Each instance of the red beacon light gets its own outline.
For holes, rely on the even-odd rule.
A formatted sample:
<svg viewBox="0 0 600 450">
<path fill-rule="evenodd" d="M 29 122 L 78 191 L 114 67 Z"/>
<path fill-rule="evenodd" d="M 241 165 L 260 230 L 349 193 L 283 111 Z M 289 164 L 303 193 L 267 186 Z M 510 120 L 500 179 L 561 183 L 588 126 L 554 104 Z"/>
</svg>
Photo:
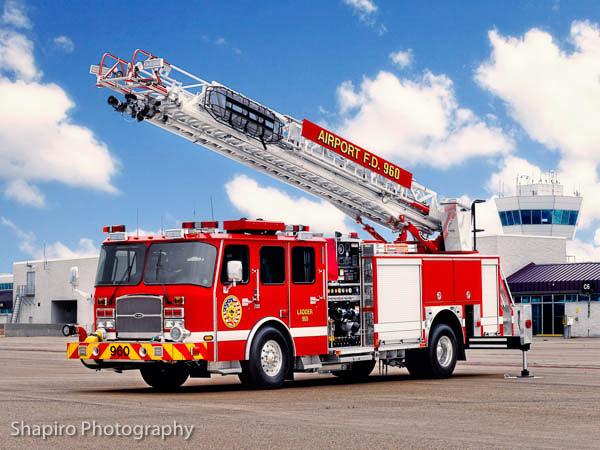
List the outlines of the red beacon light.
<svg viewBox="0 0 600 450">
<path fill-rule="evenodd" d="M 308 232 L 309 230 L 309 226 L 303 225 L 286 225 L 285 230 L 285 231 L 292 232 Z"/>
<path fill-rule="evenodd" d="M 219 222 L 217 221 L 203 221 L 199 222 L 183 222 L 182 225 L 182 229 L 211 229 L 218 228 Z"/>
<path fill-rule="evenodd" d="M 126 229 L 125 225 L 114 225 L 112 226 L 107 226 L 103 227 L 103 232 L 106 233 L 124 232 L 127 230 Z"/>
</svg>

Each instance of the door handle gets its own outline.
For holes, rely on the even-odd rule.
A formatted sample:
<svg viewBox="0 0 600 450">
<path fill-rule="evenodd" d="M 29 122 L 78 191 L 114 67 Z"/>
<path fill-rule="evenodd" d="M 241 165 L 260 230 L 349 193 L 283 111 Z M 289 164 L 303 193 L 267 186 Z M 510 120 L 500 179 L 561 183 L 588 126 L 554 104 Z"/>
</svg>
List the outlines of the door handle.
<svg viewBox="0 0 600 450">
<path fill-rule="evenodd" d="M 315 304 L 319 301 L 323 299 L 323 297 L 321 296 L 317 297 L 311 296 L 310 299 L 310 304 Z"/>
</svg>

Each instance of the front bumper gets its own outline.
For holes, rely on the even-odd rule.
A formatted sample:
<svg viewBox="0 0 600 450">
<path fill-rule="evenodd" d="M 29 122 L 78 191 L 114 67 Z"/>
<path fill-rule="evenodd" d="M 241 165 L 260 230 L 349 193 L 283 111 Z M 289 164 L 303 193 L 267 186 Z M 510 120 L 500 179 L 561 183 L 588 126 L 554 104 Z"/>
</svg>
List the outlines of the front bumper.
<svg viewBox="0 0 600 450">
<path fill-rule="evenodd" d="M 107 342 L 89 342 L 67 343 L 67 358 L 71 359 L 123 361 L 184 361 L 207 360 L 211 359 L 212 347 L 212 343 L 198 343 L 149 343 L 111 341 Z"/>
</svg>

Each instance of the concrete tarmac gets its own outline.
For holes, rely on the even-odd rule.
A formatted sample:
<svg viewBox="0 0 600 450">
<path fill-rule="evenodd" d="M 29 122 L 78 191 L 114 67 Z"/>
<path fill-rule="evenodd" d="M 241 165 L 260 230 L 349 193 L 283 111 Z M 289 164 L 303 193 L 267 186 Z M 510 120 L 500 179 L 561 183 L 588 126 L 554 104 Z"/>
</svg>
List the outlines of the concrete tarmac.
<svg viewBox="0 0 600 450">
<path fill-rule="evenodd" d="M 191 379 L 176 393 L 157 393 L 146 386 L 137 371 L 118 374 L 108 371 L 94 372 L 83 367 L 78 361 L 66 360 L 65 350 L 67 338 L 42 337 L 38 338 L 0 338 L 0 449 L 43 448 L 196 448 L 277 449 L 300 448 L 323 449 L 450 448 L 600 448 L 600 339 L 536 338 L 529 359 L 532 374 L 541 377 L 527 380 L 505 377 L 520 373 L 521 355 L 520 351 L 467 351 L 468 361 L 459 363 L 452 378 L 443 380 L 412 380 L 405 369 L 392 369 L 380 375 L 377 368 L 365 383 L 346 384 L 331 375 L 297 374 L 295 381 L 278 390 L 256 391 L 242 388 L 236 376 L 214 376 L 210 379 Z M 151 434 L 161 426 L 173 426 L 174 422 L 194 429 L 187 441 L 181 435 L 162 438 Z M 45 438 L 30 435 L 41 425 L 50 426 L 57 435 Z M 120 436 L 99 436 L 100 432 L 115 435 L 118 423 Z M 135 432 L 150 434 L 137 440 Z M 97 426 L 83 433 L 82 427 L 92 427 Z M 30 436 L 10 436 L 18 433 Z"/>
</svg>

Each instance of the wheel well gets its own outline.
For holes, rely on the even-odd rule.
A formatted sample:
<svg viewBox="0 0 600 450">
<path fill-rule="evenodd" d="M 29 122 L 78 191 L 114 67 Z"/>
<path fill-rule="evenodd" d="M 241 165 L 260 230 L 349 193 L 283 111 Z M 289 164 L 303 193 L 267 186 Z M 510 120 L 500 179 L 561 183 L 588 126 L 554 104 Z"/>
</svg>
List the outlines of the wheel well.
<svg viewBox="0 0 600 450">
<path fill-rule="evenodd" d="M 295 346 L 289 330 L 285 324 L 279 320 L 273 318 L 269 319 L 265 319 L 262 323 L 259 322 L 251 332 L 248 338 L 246 355 L 248 355 L 255 335 L 259 330 L 265 327 L 270 326 L 280 331 L 286 340 L 290 351 L 290 365 L 287 379 L 293 379 L 294 364 L 295 358 Z"/>
<path fill-rule="evenodd" d="M 457 340 L 458 348 L 458 360 L 466 360 L 466 356 L 464 346 L 464 335 L 462 327 L 460 322 L 457 316 L 452 311 L 448 310 L 443 310 L 438 313 L 435 318 L 430 329 L 432 330 L 439 324 L 444 324 L 449 326 L 453 331 Z"/>
<path fill-rule="evenodd" d="M 295 346 L 289 330 L 285 324 L 279 320 L 271 317 L 272 318 L 266 318 L 256 324 L 254 328 L 251 331 L 248 337 L 245 354 L 246 359 L 248 358 L 251 345 L 255 335 L 258 331 L 266 326 L 271 326 L 279 330 L 283 335 L 285 337 L 291 352 L 291 358 L 295 358 Z"/>
</svg>

